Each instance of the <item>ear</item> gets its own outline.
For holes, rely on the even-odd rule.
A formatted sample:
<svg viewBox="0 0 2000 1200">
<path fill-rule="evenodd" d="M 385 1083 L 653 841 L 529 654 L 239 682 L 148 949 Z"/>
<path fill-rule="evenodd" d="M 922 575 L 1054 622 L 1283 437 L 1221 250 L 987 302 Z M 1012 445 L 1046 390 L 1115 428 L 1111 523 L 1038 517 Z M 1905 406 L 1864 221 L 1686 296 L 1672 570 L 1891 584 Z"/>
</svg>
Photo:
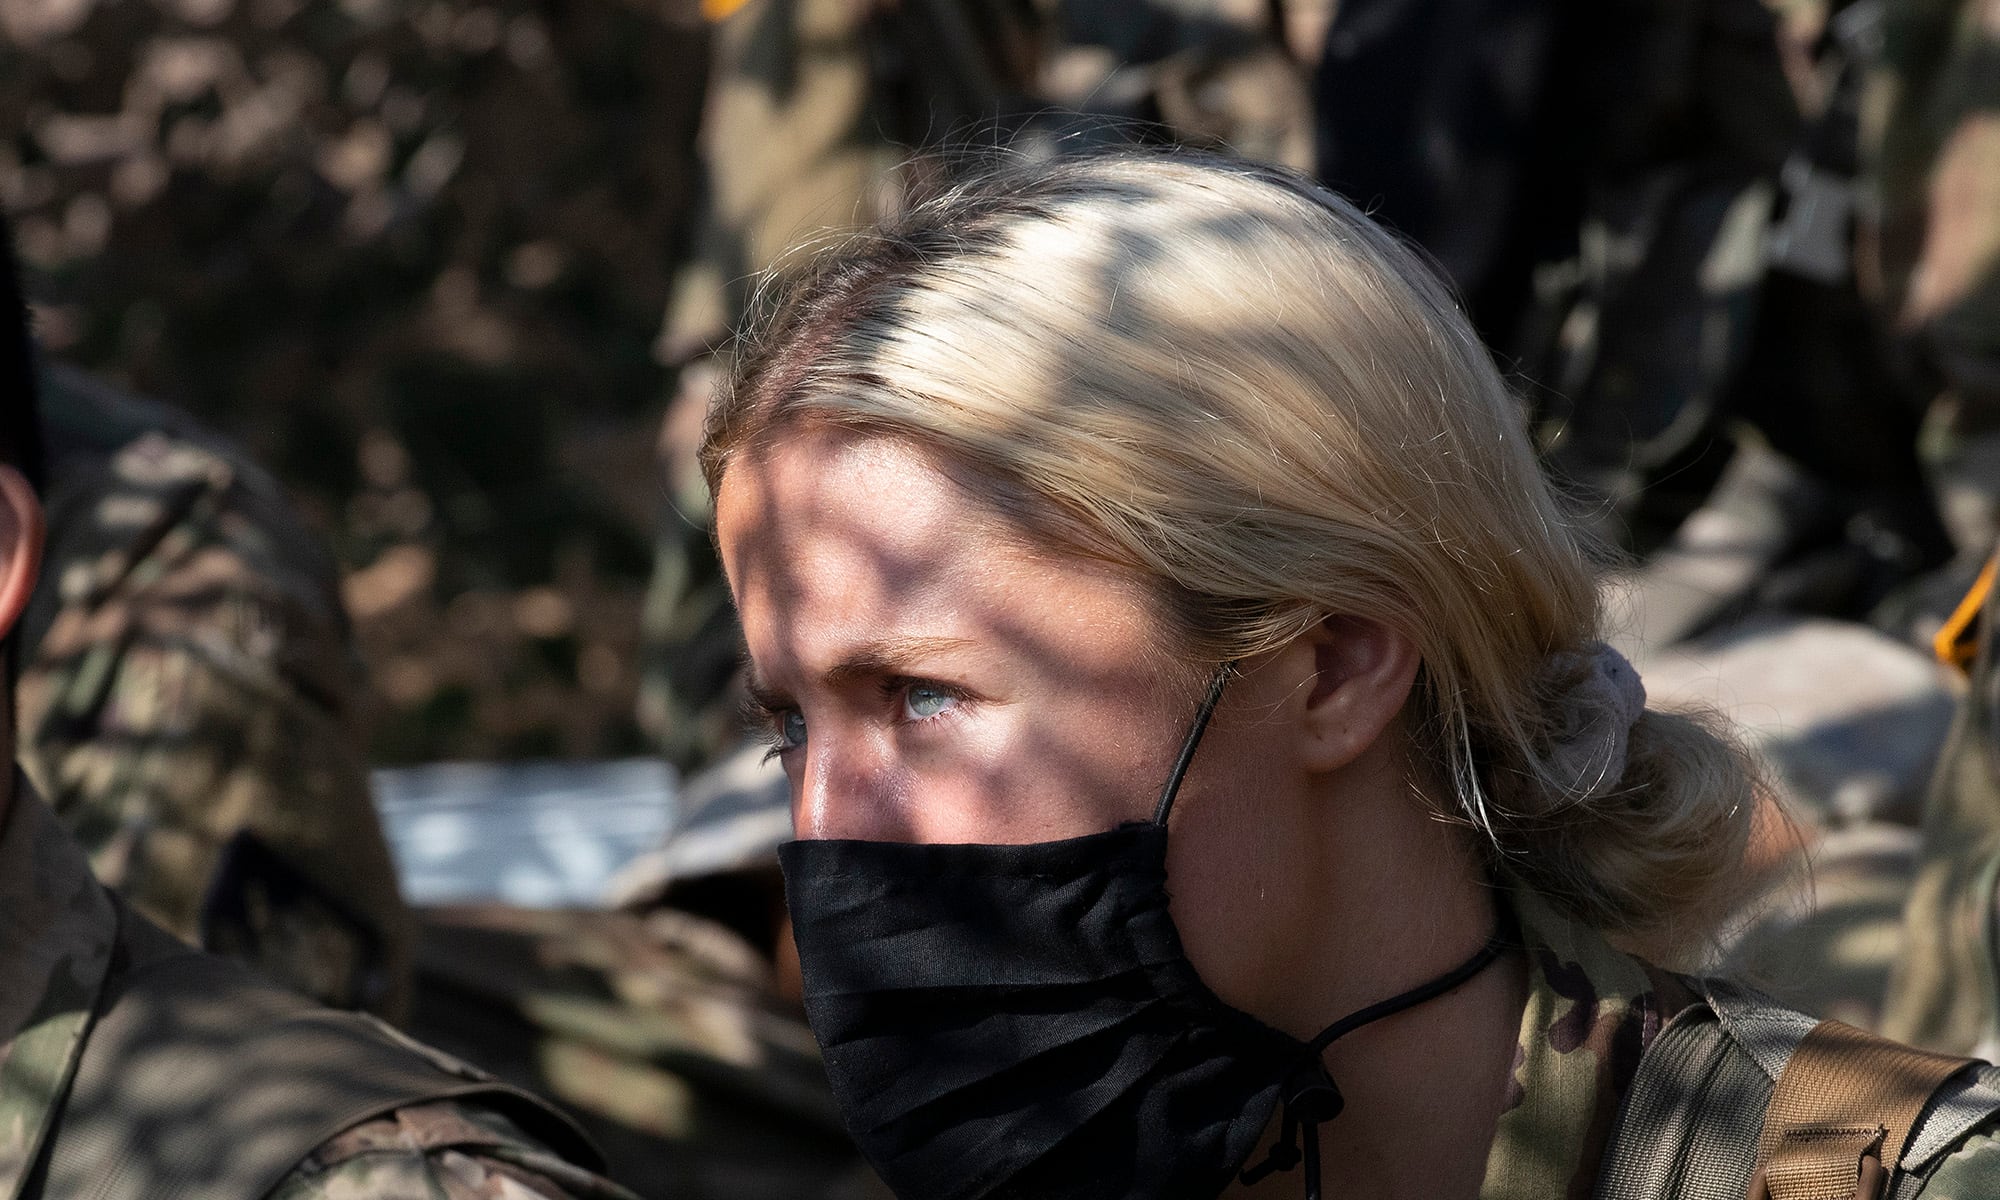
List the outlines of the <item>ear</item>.
<svg viewBox="0 0 2000 1200">
<path fill-rule="evenodd" d="M 0 465 L 0 638 L 10 634 L 27 606 L 38 575 L 45 533 L 43 511 L 34 489 L 19 471 L 10 466 Z"/>
<path fill-rule="evenodd" d="M 1411 639 L 1382 622 L 1355 617 L 1331 617 L 1321 622 L 1300 639 L 1313 655 L 1314 678 L 1302 711 L 1302 762 L 1310 770 L 1329 771 L 1348 765 L 1369 750 L 1404 709 L 1422 661 Z"/>
</svg>

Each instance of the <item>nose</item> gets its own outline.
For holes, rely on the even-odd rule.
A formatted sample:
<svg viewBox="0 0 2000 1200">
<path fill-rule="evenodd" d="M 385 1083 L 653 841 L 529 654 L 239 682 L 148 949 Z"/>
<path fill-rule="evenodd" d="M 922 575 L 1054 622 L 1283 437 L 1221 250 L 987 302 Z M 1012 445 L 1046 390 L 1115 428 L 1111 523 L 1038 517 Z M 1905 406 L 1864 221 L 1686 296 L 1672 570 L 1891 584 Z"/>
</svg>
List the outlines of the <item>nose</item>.
<svg viewBox="0 0 2000 1200">
<path fill-rule="evenodd" d="M 814 725 L 793 794 L 793 821 L 797 837 L 809 839 L 846 839 L 880 841 L 918 841 L 907 814 L 905 792 L 890 744 L 860 731 L 825 731 Z"/>
</svg>

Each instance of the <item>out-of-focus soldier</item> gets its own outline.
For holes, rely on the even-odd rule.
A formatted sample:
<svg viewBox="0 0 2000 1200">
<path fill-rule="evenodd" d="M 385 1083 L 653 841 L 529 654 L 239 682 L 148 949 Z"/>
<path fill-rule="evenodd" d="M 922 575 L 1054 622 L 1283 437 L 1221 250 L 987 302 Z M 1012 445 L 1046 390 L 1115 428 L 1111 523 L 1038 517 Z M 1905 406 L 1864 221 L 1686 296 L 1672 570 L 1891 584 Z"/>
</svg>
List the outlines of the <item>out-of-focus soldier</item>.
<svg viewBox="0 0 2000 1200">
<path fill-rule="evenodd" d="M 129 397 L 65 368 L 45 374 L 48 536 L 43 573 L 20 630 L 19 751 L 21 764 L 106 882 L 147 916 L 186 941 L 244 960 L 271 978 L 331 1005 L 395 1014 L 403 1007 L 411 928 L 370 793 L 356 708 L 362 683 L 331 557 L 295 514 L 278 483 L 235 449 L 164 406 Z"/>
<path fill-rule="evenodd" d="M 1607 537 L 1643 552 L 1661 545 L 1706 498 L 1742 425 L 1795 468 L 1754 501 L 1784 518 L 1777 553 L 1793 570 L 1766 583 L 1780 606 L 1860 616 L 1905 578 L 1948 554 L 1914 454 L 1919 409 L 1897 379 L 1856 287 L 1852 250 L 1857 169 L 1855 115 L 1867 38 L 1858 21 L 1805 23 L 1758 0 L 1697 5 L 1497 3 L 1487 0 L 1345 0 L 1331 27 L 1319 77 L 1321 174 L 1428 247 L 1459 286 L 1489 343 L 1528 389 L 1551 462 L 1587 492 Z"/>
<path fill-rule="evenodd" d="M 2000 6 L 1989 0 L 1881 0 L 1880 47 L 1864 104 L 1863 143 L 1874 219 L 1864 226 L 1863 278 L 1895 337 L 1923 398 L 1931 404 L 1925 451 L 1937 480 L 1944 517 L 1962 557 L 1976 561 L 2000 538 L 2000 120 L 2000 72 L 1994 69 L 1995 45 L 2000 42 Z"/>
<path fill-rule="evenodd" d="M 1995 515 L 2000 489 L 2000 136 L 1992 120 L 2000 84 L 1990 66 L 2000 12 L 1991 2 L 1868 0 L 1842 5 L 1794 0 L 1779 6 L 1788 72 L 1807 112 L 1849 104 L 1859 158 L 1849 183 L 1792 169 L 1797 182 L 1851 220 L 1857 237 L 1855 292 L 1873 307 L 1854 340 L 1891 349 L 1882 358 L 1895 395 L 1926 423 L 1918 448 L 1958 558 L 1877 618 L 1899 635 L 1930 638 L 1939 617 L 1964 596 L 1934 641 L 1936 656 L 1957 679 L 1957 707 L 1917 812 L 1879 812 L 1889 820 L 1841 826 L 1835 811 L 1815 814 L 1832 827 L 1815 848 L 1806 911 L 1754 927 L 1738 952 L 1750 965 L 1775 972 L 1774 989 L 1796 1001 L 1809 998 L 1873 1023 L 1885 1035 L 1942 1052 L 2000 1049 L 2000 967 L 1992 934 L 2000 914 L 2000 663 L 1996 661 L 1992 549 L 2000 537 Z M 1890 734 L 1908 750 L 1930 741 L 1897 705 L 1876 703 L 1885 673 L 1870 671 L 1824 692 L 1846 715 L 1843 742 L 1866 744 Z M 1837 74 L 1817 70 L 1812 48 L 1832 33 L 1849 69 Z M 1825 421 L 1824 434 L 1873 453 L 1870 438 L 1836 421 Z"/>
<path fill-rule="evenodd" d="M 690 261 L 680 272 L 658 349 L 675 366 L 723 344 L 745 315 L 756 280 L 801 243 L 864 227 L 900 203 L 899 166 L 914 150 L 1017 143 L 1023 153 L 1060 152 L 1049 141 L 1154 135 L 1229 148 L 1250 157 L 1304 167 L 1311 156 L 1310 114 L 1301 73 L 1273 16 L 1283 7 L 1235 0 L 1010 0 L 982 5 L 958 0 L 707 0 L 703 9 L 713 24 L 711 75 L 703 111 L 704 206 Z"/>
<path fill-rule="evenodd" d="M 2000 121 L 2000 73 L 1994 70 L 1995 45 L 2000 43 L 2000 8 L 1990 0 L 1885 0 L 1881 58 L 1869 93 L 1866 143 L 1879 213 L 1870 264 L 1877 297 L 1912 371 L 1934 396 L 1927 441 L 1947 523 L 1963 556 L 1988 552 L 2000 541 Z M 2000 903 L 1995 881 L 2000 865 L 2000 591 L 1994 588 L 1995 559 L 1988 558 L 1971 591 L 1935 639 L 1940 658 L 1966 672 L 1968 689 L 1928 798 L 1917 881 L 1904 914 L 1905 949 L 1892 980 L 1883 1023 L 1886 1033 L 1935 1048 L 2000 1046 L 2000 954 L 1993 939 Z"/>
<path fill-rule="evenodd" d="M 1916 879 L 1904 910 L 1901 946 L 1890 981 L 1882 1028 L 1890 1036 L 1942 1051 L 2000 1047 L 2000 950 L 1995 941 L 1996 921 L 2000 921 L 2000 588 L 1994 587 L 1998 557 L 1989 560 L 1976 585 L 1936 639 L 1940 657 L 1965 672 L 1968 686 L 1927 798 Z"/>
<path fill-rule="evenodd" d="M 190 949 L 150 922 L 93 877 L 88 862 L 19 770 L 0 780 L 0 911 L 6 912 L 7 936 L 0 971 L 0 1194 L 27 1200 L 87 1195 L 112 1200 L 199 1196 L 207 1200 L 397 1200 L 412 1196 L 483 1200 L 505 1195 L 544 1200 L 625 1200 L 629 1194 L 574 1164 L 594 1157 L 583 1137 L 539 1101 L 394 1033 L 372 1017 L 323 1009 L 228 962 Z M 20 297 L 0 227 L 0 642 L 10 673 L 19 649 L 15 636 L 35 582 L 44 528 L 35 482 L 42 468 L 34 379 Z M 0 737 L 12 741 L 16 709 L 11 692 L 0 695 Z"/>
<path fill-rule="evenodd" d="M 730 687 L 739 659 L 733 614 L 712 552 L 705 488 L 692 464 L 719 352 L 747 312 L 758 280 L 782 266 L 787 252 L 864 226 L 895 210 L 912 171 L 947 172 L 952 150 L 999 144 L 1034 155 L 1143 135 L 1231 149 L 1251 157 L 1305 167 L 1311 156 L 1310 106 L 1302 69 L 1288 48 L 1283 5 L 1251 0 L 900 0 L 707 0 L 714 41 L 701 138 L 705 188 L 691 258 L 679 274 L 655 353 L 680 372 L 659 445 L 667 496 L 645 611 L 639 723 L 676 765 L 688 770 L 716 758 L 739 740 L 738 698 Z M 913 151 L 946 151 L 903 166 Z"/>
</svg>

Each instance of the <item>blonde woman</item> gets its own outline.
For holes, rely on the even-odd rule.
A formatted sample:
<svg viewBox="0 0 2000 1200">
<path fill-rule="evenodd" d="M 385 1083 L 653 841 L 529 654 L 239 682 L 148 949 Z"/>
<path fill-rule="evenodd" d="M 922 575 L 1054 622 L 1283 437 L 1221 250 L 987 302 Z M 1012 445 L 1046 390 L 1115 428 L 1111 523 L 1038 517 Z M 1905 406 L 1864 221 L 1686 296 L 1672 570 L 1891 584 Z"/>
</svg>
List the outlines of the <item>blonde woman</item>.
<svg viewBox="0 0 2000 1200">
<path fill-rule="evenodd" d="M 1764 1102 L 1811 1021 L 1614 949 L 1695 945 L 1737 884 L 1753 806 L 1749 772 L 1733 745 L 1695 720 L 1647 709 L 1636 673 L 1600 640 L 1591 567 L 1524 438 L 1515 404 L 1452 300 L 1408 252 L 1342 201 L 1291 175 L 1218 160 L 1134 153 L 1002 172 L 920 204 L 897 223 L 829 256 L 772 307 L 711 415 L 703 453 L 721 549 L 748 641 L 755 696 L 792 784 L 797 840 L 781 852 L 810 1012 L 849 1129 L 904 1200 L 1011 1197 L 1743 1195 L 1751 1180 L 1783 1200 L 1801 1166 L 1871 1187 L 1900 1165 L 1896 1195 L 2000 1194 L 2000 1151 L 1984 1132 L 2000 1095 L 1965 1063 L 1919 1088 L 1925 1116 L 1884 1116 L 1873 1142 L 1758 1143 Z"/>
</svg>

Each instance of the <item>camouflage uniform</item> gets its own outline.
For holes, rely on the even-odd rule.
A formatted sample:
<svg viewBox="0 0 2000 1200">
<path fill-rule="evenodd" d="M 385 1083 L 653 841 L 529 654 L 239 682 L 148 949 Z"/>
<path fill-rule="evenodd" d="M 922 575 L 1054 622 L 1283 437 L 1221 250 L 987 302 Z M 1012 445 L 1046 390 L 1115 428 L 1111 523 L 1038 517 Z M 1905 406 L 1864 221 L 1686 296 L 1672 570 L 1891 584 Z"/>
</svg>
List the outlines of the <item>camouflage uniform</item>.
<svg viewBox="0 0 2000 1200">
<path fill-rule="evenodd" d="M 1609 947 L 1600 937 L 1556 915 L 1527 892 L 1511 892 L 1526 949 L 1529 989 L 1509 1092 L 1489 1152 L 1479 1200 L 1534 1200 L 1591 1194 L 1621 1099 L 1641 1056 L 1666 1020 L 1693 998 L 1683 983 Z"/>
<path fill-rule="evenodd" d="M 1847 261 L 1854 137 L 1844 110 L 1807 113 L 1784 70 L 1775 15 L 1759 0 L 1677 3 L 1631 0 L 1584 6 L 1522 0 L 1345 0 L 1336 11 L 1319 77 L 1321 176 L 1429 249 L 1457 285 L 1489 345 L 1529 391 L 1540 439 L 1557 471 L 1584 487 L 1600 535 L 1643 552 L 1660 544 L 1703 499 L 1727 459 L 1733 423 L 1744 420 L 1826 486 L 1827 496 L 1788 528 L 1788 553 L 1834 549 L 1851 573 L 1810 578 L 1816 608 L 1858 616 L 1907 574 L 1947 555 L 1915 458 L 1917 415 L 1881 355 Z M 1870 537 L 1850 537 L 1846 522 L 1858 513 Z M 1819 158 L 1841 159 L 1841 188 Z"/>
<path fill-rule="evenodd" d="M 743 320 L 755 282 L 791 250 L 871 224 L 898 204 L 897 163 L 915 149 L 1005 141 L 1009 136 L 1126 137 L 1133 131 L 1101 129 L 1107 120 L 1151 123 L 1168 136 L 1302 168 L 1310 159 L 1310 117 L 1301 74 L 1276 39 L 1264 7 L 1216 0 L 1070 0 L 1060 3 L 919 0 L 893 5 L 841 0 L 711 0 L 703 6 L 715 24 L 701 141 L 706 187 L 693 258 L 679 273 L 659 347 L 662 358 L 677 365 L 722 344 Z"/>
<path fill-rule="evenodd" d="M 41 581 L 24 622 L 18 713 L 20 762 L 89 854 L 100 878 L 182 939 L 244 956 L 268 975 L 330 1004 L 394 1013 L 401 1007 L 408 968 L 409 920 L 371 798 L 354 706 L 362 685 L 332 561 L 299 522 L 276 481 L 176 413 L 113 393 L 69 372 L 52 372 L 43 399 L 51 473 L 48 537 Z M 246 832 L 271 853 L 279 880 L 242 846 Z"/>
<path fill-rule="evenodd" d="M 617 1177 L 638 1182 L 647 1196 L 692 1200 L 857 1200 L 882 1193 L 842 1128 L 814 1041 L 801 1008 L 774 847 L 792 835 L 785 777 L 757 748 L 740 752 L 679 788 L 676 827 L 663 846 L 621 872 L 612 885 L 616 910 L 530 911 L 489 906 L 422 910 L 412 1029 L 426 1040 L 476 1060 L 515 1084 L 561 1101 L 605 1149 Z"/>
<path fill-rule="evenodd" d="M 0 973 L 0 1195 L 13 1200 L 41 1200 L 43 1151 L 68 1101 L 68 1090 L 92 1034 L 93 1011 L 122 976 L 148 965 L 142 933 L 121 920 L 110 894 L 90 875 L 89 864 L 18 775 L 16 791 L 0 826 L 0 910 L 7 913 L 6 971 Z M 561 1160 L 497 1113 L 454 1101 L 409 1106 L 351 1128 L 313 1151 L 272 1193 L 283 1200 L 384 1200 L 416 1196 L 469 1200 L 540 1197 L 544 1200 L 630 1200 L 629 1193 Z M 157 1098 L 171 1120 L 174 1097 Z"/>
<path fill-rule="evenodd" d="M 812 1036 L 796 1006 L 778 995 L 768 950 L 722 925 L 685 912 L 534 911 L 493 907 L 424 910 L 411 1030 L 425 1040 L 473 1059 L 508 1081 L 560 1101 L 605 1151 L 614 1174 L 650 1200 L 861 1200 L 884 1195 L 842 1129 Z"/>
<path fill-rule="evenodd" d="M 1591 1195 L 1624 1097 L 1641 1059 L 1668 1020 L 1694 998 L 1688 983 L 1611 948 L 1600 936 L 1558 916 L 1531 893 L 1512 893 L 1525 941 L 1529 970 L 1529 990 L 1508 1104 L 1497 1125 L 1480 1194 L 1481 1200 L 1533 1200 Z M 1958 1149 L 1935 1165 L 1916 1194 L 1936 1200 L 2000 1194 L 2000 1130 L 1990 1123 L 1969 1134 Z"/>
<path fill-rule="evenodd" d="M 1863 142 L 1876 219 L 1863 253 L 1874 295 L 1927 395 L 1936 397 L 1927 439 L 1948 526 L 1966 556 L 1983 556 L 2000 534 L 2000 125 L 1992 116 L 2000 104 L 2000 74 L 1993 65 L 2000 13 L 1993 0 L 1883 0 L 1882 53 L 1873 73 L 1864 118 Z"/>
</svg>

